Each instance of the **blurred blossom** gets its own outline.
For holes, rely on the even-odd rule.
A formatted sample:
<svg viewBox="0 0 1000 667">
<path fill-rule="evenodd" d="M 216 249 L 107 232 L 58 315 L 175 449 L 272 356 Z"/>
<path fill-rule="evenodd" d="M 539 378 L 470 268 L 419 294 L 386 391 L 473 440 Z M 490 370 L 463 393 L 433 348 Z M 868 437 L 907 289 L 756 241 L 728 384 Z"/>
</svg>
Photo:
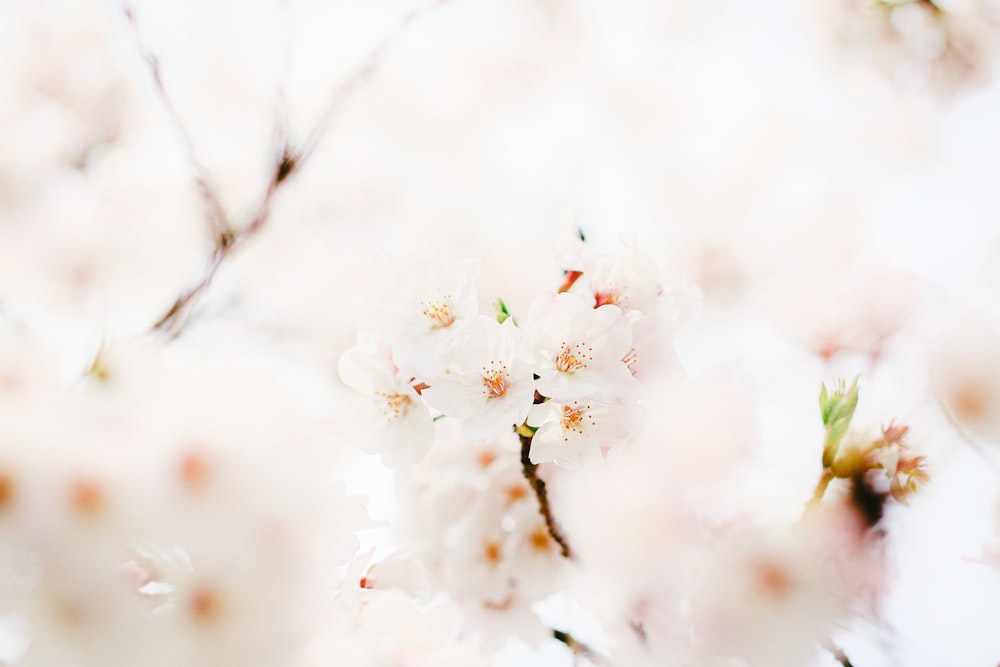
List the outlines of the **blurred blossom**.
<svg viewBox="0 0 1000 667">
<path fill-rule="evenodd" d="M 1000 335 L 994 322 L 981 318 L 967 320 L 941 337 L 934 354 L 931 371 L 934 391 L 950 415 L 962 428 L 966 428 L 978 436 L 994 442 L 1000 441 Z"/>
<path fill-rule="evenodd" d="M 470 610 L 470 620 L 483 634 L 486 645 L 495 651 L 508 635 L 496 633 L 498 627 L 506 627 L 506 632 L 535 643 L 546 634 L 529 605 L 564 587 L 568 568 L 538 511 L 535 495 L 522 476 L 515 456 L 516 438 L 512 432 L 492 443 L 471 443 L 443 425 L 430 455 L 399 481 L 398 490 L 403 513 L 398 524 L 400 541 L 424 563 L 436 587 Z"/>
<path fill-rule="evenodd" d="M 990 80 L 997 55 L 996 41 L 1000 31 L 1000 16 L 995 0 L 843 0 L 838 8 L 835 25 L 846 49 L 856 50 L 882 67 L 890 77 L 905 88 L 920 89 L 928 88 L 947 93 L 971 84 L 981 84 Z"/>
</svg>

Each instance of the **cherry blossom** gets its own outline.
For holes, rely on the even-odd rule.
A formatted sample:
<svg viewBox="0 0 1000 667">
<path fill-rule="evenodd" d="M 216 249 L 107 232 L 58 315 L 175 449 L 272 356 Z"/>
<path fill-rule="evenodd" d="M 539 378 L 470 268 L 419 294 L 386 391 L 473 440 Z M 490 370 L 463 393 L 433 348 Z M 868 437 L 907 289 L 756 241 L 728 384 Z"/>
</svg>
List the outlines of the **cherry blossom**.
<svg viewBox="0 0 1000 667">
<path fill-rule="evenodd" d="M 969 318 L 940 337 L 933 355 L 931 368 L 933 385 L 936 394 L 948 413 L 962 428 L 966 428 L 981 437 L 1000 442 L 1000 336 L 997 325 L 983 317 Z"/>
<path fill-rule="evenodd" d="M 631 350 L 632 334 L 629 324 L 617 306 L 606 305 L 596 308 L 577 295 L 564 293 L 541 298 L 533 304 L 526 319 L 526 326 L 532 327 L 534 357 L 533 370 L 539 377 L 536 383 L 537 390 L 546 397 L 561 400 L 589 398 L 607 403 L 623 403 L 637 399 L 639 386 L 625 362 Z"/>
<path fill-rule="evenodd" d="M 651 256 L 636 247 L 636 240 L 630 237 L 627 241 L 628 248 L 625 252 L 607 253 L 588 252 L 589 248 L 584 248 L 581 259 L 581 277 L 575 281 L 570 291 L 591 299 L 594 308 L 609 304 L 617 306 L 625 313 L 637 311 L 648 314 L 654 314 L 664 310 L 668 302 L 665 293 L 666 287 L 659 268 Z"/>
<path fill-rule="evenodd" d="M 550 401 L 533 407 L 528 416 L 527 424 L 538 429 L 532 438 L 531 453 L 532 464 L 553 461 L 561 465 L 578 465 L 584 456 L 595 454 L 606 448 L 619 444 L 634 432 L 639 413 L 632 407 L 600 404 L 594 401 L 579 400 L 568 402 Z"/>
<path fill-rule="evenodd" d="M 466 339 L 458 348 L 452 358 L 453 367 L 447 372 L 433 379 L 430 387 L 421 392 L 429 405 L 445 414 L 462 420 L 464 435 L 477 440 L 494 439 L 524 421 L 534 397 L 534 385 L 531 371 L 524 359 L 522 333 L 511 318 L 501 324 L 485 316 L 479 316 L 469 324 L 464 334 Z"/>
<path fill-rule="evenodd" d="M 431 416 L 409 378 L 396 367 L 387 348 L 373 343 L 356 345 L 345 352 L 338 361 L 338 371 L 342 380 L 365 397 L 360 423 L 378 425 L 377 429 L 359 444 L 365 451 L 381 453 L 386 462 L 392 465 L 415 462 L 425 454 L 433 438 L 434 432 Z"/>
<path fill-rule="evenodd" d="M 477 313 L 477 299 L 473 281 L 479 270 L 479 263 L 473 259 L 450 263 L 440 261 L 436 263 L 424 262 L 410 256 L 394 261 L 383 260 L 383 269 L 378 282 L 365 291 L 365 298 L 356 304 L 355 315 L 361 330 L 384 341 L 391 347 L 393 363 L 405 371 L 425 381 L 447 369 L 449 356 L 463 336 L 463 328 Z"/>
</svg>

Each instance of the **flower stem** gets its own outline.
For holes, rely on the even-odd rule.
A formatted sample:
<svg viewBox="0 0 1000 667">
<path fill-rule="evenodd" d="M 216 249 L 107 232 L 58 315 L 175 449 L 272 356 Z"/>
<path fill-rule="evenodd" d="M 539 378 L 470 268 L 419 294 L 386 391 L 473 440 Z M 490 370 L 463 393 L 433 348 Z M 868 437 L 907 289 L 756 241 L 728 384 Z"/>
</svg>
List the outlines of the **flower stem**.
<svg viewBox="0 0 1000 667">
<path fill-rule="evenodd" d="M 808 504 L 810 506 L 818 506 L 821 502 L 830 483 L 834 478 L 835 476 L 830 469 L 825 469 L 817 483 L 812 497 Z"/>
<path fill-rule="evenodd" d="M 854 667 L 853 665 L 844 651 L 830 641 L 821 642 L 822 647 L 832 655 L 834 659 L 838 661 L 842 667 Z"/>
</svg>

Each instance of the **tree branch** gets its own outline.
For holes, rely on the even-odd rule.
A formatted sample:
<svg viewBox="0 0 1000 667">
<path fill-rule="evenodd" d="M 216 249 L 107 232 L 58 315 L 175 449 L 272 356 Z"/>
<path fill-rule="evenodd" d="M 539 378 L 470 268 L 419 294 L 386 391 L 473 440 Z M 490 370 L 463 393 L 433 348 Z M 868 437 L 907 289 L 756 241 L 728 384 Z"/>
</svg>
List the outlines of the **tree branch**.
<svg viewBox="0 0 1000 667">
<path fill-rule="evenodd" d="M 134 12 L 128 2 L 123 2 L 122 7 L 123 13 L 133 35 L 138 52 L 147 65 L 158 98 L 181 141 L 188 160 L 195 172 L 196 183 L 205 208 L 213 238 L 217 240 L 231 234 L 231 225 L 214 188 L 210 181 L 207 169 L 198 157 L 192 137 L 166 90 L 162 77 L 159 60 L 153 52 L 143 43 Z"/>
<path fill-rule="evenodd" d="M 611 665 L 608 659 L 587 644 L 580 641 L 573 637 L 570 633 L 558 630 L 553 630 L 553 637 L 557 640 L 565 644 L 573 653 L 586 659 L 594 665 L 606 667 Z"/>
<path fill-rule="evenodd" d="M 557 524 L 552 513 L 548 498 L 546 485 L 545 481 L 539 478 L 537 474 L 537 464 L 532 463 L 530 459 L 530 452 L 532 437 L 519 432 L 518 436 L 521 443 L 521 460 L 524 477 L 532 488 L 539 503 L 539 511 L 545 520 L 548 531 L 553 540 L 560 546 L 562 556 L 569 559 L 574 557 L 569 545 Z"/>
<path fill-rule="evenodd" d="M 235 227 L 230 223 L 208 178 L 207 170 L 197 157 L 192 139 L 167 93 L 162 81 L 158 59 L 142 44 L 133 11 L 127 2 L 123 3 L 124 14 L 135 36 L 140 54 L 149 66 L 152 78 L 159 97 L 180 136 L 191 163 L 195 169 L 198 186 L 209 213 L 215 245 L 199 277 L 174 302 L 162 317 L 151 327 L 155 331 L 164 331 L 175 337 L 185 325 L 198 298 L 209 286 L 223 262 L 239 247 L 261 230 L 269 220 L 274 196 L 304 164 L 312 154 L 334 118 L 343 108 L 370 80 L 384 56 L 418 17 L 442 6 L 451 0 L 437 0 L 408 13 L 391 33 L 375 48 L 355 71 L 338 87 L 326 109 L 299 149 L 294 148 L 285 136 L 279 138 L 280 149 L 274 163 L 272 175 L 254 212 L 245 224 Z M 282 124 L 284 116 L 279 114 L 278 123 Z"/>
<path fill-rule="evenodd" d="M 845 653 L 831 641 L 826 641 L 821 644 L 823 648 L 829 652 L 843 667 L 854 667 L 853 665 Z"/>
</svg>

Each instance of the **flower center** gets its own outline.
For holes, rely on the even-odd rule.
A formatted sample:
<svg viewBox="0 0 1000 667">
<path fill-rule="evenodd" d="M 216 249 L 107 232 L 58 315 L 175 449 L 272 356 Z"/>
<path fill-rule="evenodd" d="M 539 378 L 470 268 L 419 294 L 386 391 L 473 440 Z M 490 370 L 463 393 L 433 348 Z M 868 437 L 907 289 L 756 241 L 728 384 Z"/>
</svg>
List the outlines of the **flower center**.
<svg viewBox="0 0 1000 667">
<path fill-rule="evenodd" d="M 456 319 L 453 310 L 452 296 L 449 294 L 437 301 L 425 301 L 421 302 L 422 308 L 422 314 L 431 321 L 431 328 L 435 330 L 449 327 Z"/>
<path fill-rule="evenodd" d="M 593 359 L 591 347 L 587 347 L 585 341 L 572 346 L 565 342 L 560 344 L 560 350 L 555 361 L 555 367 L 560 372 L 572 374 L 575 371 L 587 368 L 589 362 Z"/>
<path fill-rule="evenodd" d="M 490 367 L 483 367 L 482 381 L 487 399 L 503 397 L 507 392 L 509 385 L 509 375 L 505 364 L 500 364 L 499 368 L 495 367 L 495 362 L 491 362 Z"/>
<path fill-rule="evenodd" d="M 762 561 L 754 564 L 753 571 L 754 578 L 758 589 L 761 593 L 777 602 L 786 598 L 796 589 L 796 582 L 792 574 L 780 563 L 768 561 Z"/>
<path fill-rule="evenodd" d="M 406 414 L 413 405 L 411 397 L 405 394 L 385 392 L 375 392 L 376 397 L 380 400 L 380 410 L 385 417 L 390 421 L 398 419 Z"/>
<path fill-rule="evenodd" d="M 579 434 L 583 433 L 584 420 L 586 416 L 586 411 L 590 406 L 564 405 L 560 421 L 564 432 L 564 440 L 568 440 L 568 432 L 573 431 Z"/>
</svg>

